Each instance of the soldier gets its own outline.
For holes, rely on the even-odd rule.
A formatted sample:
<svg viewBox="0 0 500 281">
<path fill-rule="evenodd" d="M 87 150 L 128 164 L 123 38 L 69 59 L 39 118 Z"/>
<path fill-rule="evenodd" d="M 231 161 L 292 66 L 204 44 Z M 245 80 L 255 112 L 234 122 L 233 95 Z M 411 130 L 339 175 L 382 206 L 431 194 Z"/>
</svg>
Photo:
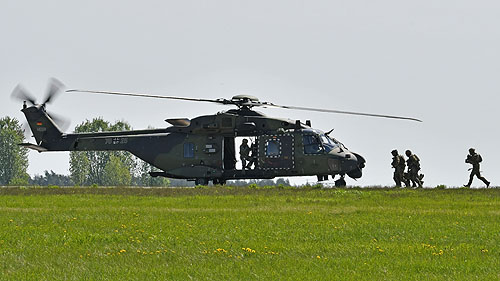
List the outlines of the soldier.
<svg viewBox="0 0 500 281">
<path fill-rule="evenodd" d="M 391 164 L 394 169 L 394 174 L 393 178 L 396 184 L 396 187 L 401 187 L 401 182 L 404 181 L 405 160 L 403 156 L 398 154 L 398 152 L 395 148 L 391 153 L 393 155 L 393 159 Z"/>
<path fill-rule="evenodd" d="M 252 143 L 251 148 L 251 152 L 250 161 L 246 167 L 248 168 L 246 169 L 251 169 L 252 165 L 254 165 L 254 168 L 257 168 L 257 160 L 258 148 L 257 143 Z"/>
<path fill-rule="evenodd" d="M 423 183 L 422 178 L 423 178 L 423 174 L 419 174 L 420 168 L 420 159 L 408 149 L 405 153 L 408 158 L 407 163 L 408 170 L 407 177 L 408 175 L 407 181 L 409 186 L 409 182 L 411 181 L 412 185 L 412 187 L 417 187 L 417 185 L 421 188 Z"/>
<path fill-rule="evenodd" d="M 242 143 L 240 146 L 240 151 L 239 149 L 240 157 L 240 158 L 242 162 L 242 169 L 246 169 L 247 167 L 247 160 L 251 160 L 249 155 L 251 150 L 249 146 L 248 145 L 248 141 L 247 139 L 243 139 Z"/>
<path fill-rule="evenodd" d="M 475 176 L 485 183 L 488 189 L 490 182 L 485 179 L 485 178 L 481 176 L 480 171 L 480 162 L 482 162 L 482 157 L 478 154 L 476 153 L 474 148 L 470 148 L 467 157 L 465 161 L 467 163 L 472 164 L 471 172 L 468 184 L 464 185 L 466 187 L 470 187 L 471 183 L 472 185 L 473 177 Z"/>
</svg>

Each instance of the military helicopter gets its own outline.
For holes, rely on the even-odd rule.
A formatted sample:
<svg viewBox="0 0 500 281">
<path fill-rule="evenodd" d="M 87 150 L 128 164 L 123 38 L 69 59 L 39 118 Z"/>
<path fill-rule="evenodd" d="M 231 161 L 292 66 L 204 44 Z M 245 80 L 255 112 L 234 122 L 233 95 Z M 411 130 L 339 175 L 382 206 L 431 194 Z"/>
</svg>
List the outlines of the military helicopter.
<svg viewBox="0 0 500 281">
<path fill-rule="evenodd" d="M 63 84 L 52 78 L 45 101 L 40 104 L 19 85 L 11 95 L 24 101 L 22 111 L 26 117 L 36 143 L 24 143 L 19 145 L 41 152 L 54 151 L 107 151 L 120 150 L 127 151 L 162 171 L 149 173 L 153 178 L 158 176 L 181 179 L 194 180 L 196 185 L 206 185 L 211 181 L 215 184 L 225 184 L 227 180 L 246 179 L 271 179 L 277 177 L 308 176 L 317 176 L 318 181 L 328 180 L 328 176 L 340 176 L 335 182 L 335 186 L 346 186 L 345 175 L 355 179 L 361 178 L 366 161 L 362 156 L 347 149 L 341 142 L 330 136 L 332 131 L 326 132 L 312 128 L 310 120 L 304 121 L 269 117 L 255 110 L 256 107 L 269 107 L 366 116 L 409 120 L 421 122 L 419 119 L 397 116 L 280 105 L 264 102 L 251 95 L 237 95 L 229 99 L 204 99 L 119 92 L 80 90 L 73 89 L 65 92 L 72 92 L 176 100 L 211 103 L 235 106 L 236 108 L 210 115 L 196 117 L 191 119 L 183 118 L 165 119 L 171 125 L 165 128 L 111 132 L 83 133 L 63 133 L 55 117 L 46 111 L 46 106 L 55 95 L 63 91 Z M 235 138 L 247 137 L 254 140 L 250 157 L 254 167 L 236 168 L 237 158 Z"/>
</svg>

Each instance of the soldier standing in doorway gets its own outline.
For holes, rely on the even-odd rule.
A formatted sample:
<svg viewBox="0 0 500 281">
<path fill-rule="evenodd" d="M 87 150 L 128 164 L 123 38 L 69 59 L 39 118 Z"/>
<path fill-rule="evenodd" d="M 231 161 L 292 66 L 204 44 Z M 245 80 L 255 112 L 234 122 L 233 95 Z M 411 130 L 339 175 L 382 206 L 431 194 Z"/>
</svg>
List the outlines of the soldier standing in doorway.
<svg viewBox="0 0 500 281">
<path fill-rule="evenodd" d="M 423 179 L 423 174 L 419 174 L 420 168 L 420 159 L 408 149 L 405 153 L 408 158 L 407 163 L 408 171 L 407 176 L 408 176 L 407 180 L 408 184 L 411 180 L 412 186 L 413 187 L 417 187 L 417 186 L 421 188 L 423 185 L 422 177 Z"/>
<path fill-rule="evenodd" d="M 249 146 L 248 145 L 248 141 L 247 139 L 243 139 L 242 143 L 240 146 L 239 155 L 240 153 L 240 159 L 242 162 L 242 170 L 247 169 L 247 160 L 250 160 L 250 156 L 249 155 L 251 150 Z"/>
<path fill-rule="evenodd" d="M 472 170 L 470 175 L 469 182 L 465 185 L 464 186 L 469 188 L 472 183 L 474 175 L 475 176 L 485 183 L 488 188 L 490 184 L 490 182 L 485 179 L 485 178 L 481 176 L 480 171 L 480 162 L 482 162 L 482 158 L 480 154 L 476 153 L 474 148 L 470 148 L 467 157 L 465 161 L 467 163 L 472 164 Z"/>
<path fill-rule="evenodd" d="M 393 156 L 391 166 L 395 169 L 393 178 L 396 184 L 396 187 L 401 187 L 401 182 L 404 181 L 404 176 L 405 164 L 405 160 L 403 156 L 398 154 L 398 152 L 395 148 L 391 153 Z"/>
<path fill-rule="evenodd" d="M 250 147 L 251 147 L 251 152 L 250 161 L 246 167 L 248 168 L 246 169 L 251 169 L 252 165 L 254 165 L 254 168 L 257 168 L 257 159 L 258 149 L 257 142 L 253 143 L 252 143 Z"/>
</svg>

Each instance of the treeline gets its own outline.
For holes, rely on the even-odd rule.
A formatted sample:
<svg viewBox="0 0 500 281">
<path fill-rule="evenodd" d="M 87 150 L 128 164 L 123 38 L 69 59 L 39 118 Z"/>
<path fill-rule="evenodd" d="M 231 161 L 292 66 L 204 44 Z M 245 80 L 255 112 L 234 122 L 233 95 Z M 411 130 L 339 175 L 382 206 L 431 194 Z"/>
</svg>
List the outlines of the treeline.
<svg viewBox="0 0 500 281">
<path fill-rule="evenodd" d="M 40 186 L 74 186 L 75 184 L 72 179 L 70 175 L 58 174 L 51 170 L 52 171 L 45 171 L 43 175 L 35 175 L 28 179 L 29 185 Z M 276 185 L 290 186 L 291 185 L 288 179 L 279 178 L 275 180 L 270 179 L 234 180 L 227 181 L 227 184 L 233 186 L 247 186 L 251 185 L 262 186 L 278 186 Z M 169 183 L 162 186 L 177 187 L 190 187 L 194 186 L 194 181 L 190 181 L 182 179 L 171 179 L 164 179 Z M 129 186 L 155 186 L 146 184 L 141 178 L 137 177 L 132 177 L 131 184 L 130 182 Z"/>
<path fill-rule="evenodd" d="M 8 117 L 0 118 L 0 186 L 11 185 L 68 186 L 89 186 L 93 185 L 104 186 L 171 186 L 175 187 L 194 186 L 194 182 L 180 179 L 169 179 L 161 177 L 151 177 L 148 173 L 158 171 L 155 167 L 124 151 L 74 151 L 70 152 L 69 168 L 70 174 L 66 175 L 58 174 L 53 171 L 46 171 L 41 175 L 29 176 L 27 172 L 28 164 L 28 150 L 18 145 L 25 142 L 24 130 L 17 119 Z M 75 127 L 75 133 L 117 131 L 132 130 L 131 126 L 126 121 L 119 121 L 112 123 L 99 118 L 85 121 Z M 279 185 L 290 185 L 289 180 L 279 179 L 275 181 L 268 179 L 262 180 L 243 180 L 229 181 L 228 184 L 235 186 L 244 186 L 253 184 L 258 186 Z"/>
</svg>

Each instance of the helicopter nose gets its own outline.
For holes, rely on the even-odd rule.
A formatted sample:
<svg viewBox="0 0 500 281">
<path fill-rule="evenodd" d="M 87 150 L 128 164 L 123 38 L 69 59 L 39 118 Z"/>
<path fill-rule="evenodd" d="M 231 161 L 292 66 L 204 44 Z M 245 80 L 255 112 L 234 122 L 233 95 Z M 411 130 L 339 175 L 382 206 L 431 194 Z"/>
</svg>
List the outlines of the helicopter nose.
<svg viewBox="0 0 500 281">
<path fill-rule="evenodd" d="M 360 155 L 356 153 L 352 153 L 356 156 L 357 161 L 356 168 L 347 173 L 348 176 L 354 179 L 361 178 L 362 174 L 362 170 L 365 166 L 366 160 Z"/>
<path fill-rule="evenodd" d="M 331 171 L 338 174 L 343 174 L 348 173 L 354 169 L 358 168 L 358 157 L 353 153 L 347 150 L 335 149 L 329 152 L 330 156 L 328 160 L 328 164 Z"/>
</svg>

